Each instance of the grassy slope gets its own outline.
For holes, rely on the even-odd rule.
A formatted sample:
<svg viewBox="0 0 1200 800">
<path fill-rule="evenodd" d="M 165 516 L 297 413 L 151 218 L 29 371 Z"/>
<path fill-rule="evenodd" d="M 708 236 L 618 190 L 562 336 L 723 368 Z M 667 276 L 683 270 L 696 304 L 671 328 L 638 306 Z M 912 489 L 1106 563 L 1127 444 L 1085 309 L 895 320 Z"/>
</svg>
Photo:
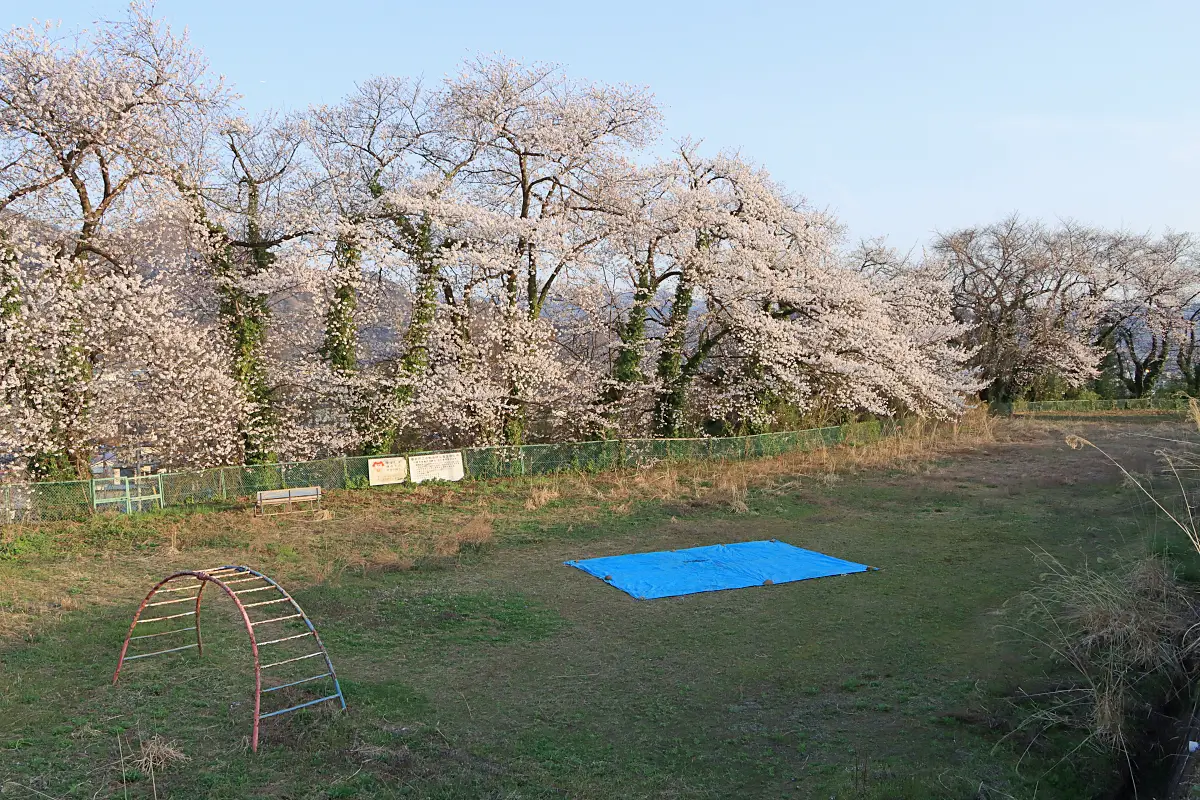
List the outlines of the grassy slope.
<svg viewBox="0 0 1200 800">
<path fill-rule="evenodd" d="M 294 592 L 320 627 L 352 705 L 348 713 L 304 712 L 264 723 L 264 746 L 258 757 L 245 752 L 247 675 L 243 641 L 232 626 L 207 625 L 207 656 L 137 662 L 116 689 L 106 683 L 137 591 L 116 582 L 117 603 L 93 604 L 0 649 L 0 779 L 7 796 L 108 797 L 304 797 L 975 797 L 981 784 L 1000 797 L 1085 797 L 1104 775 L 1077 775 L 1040 742 L 1028 750 L 1019 736 L 1001 740 L 1008 713 L 1002 695 L 1037 682 L 1041 667 L 1005 630 L 1004 603 L 1035 581 L 1037 566 L 1030 550 L 1043 548 L 1071 563 L 1144 548 L 1142 511 L 1097 459 L 1046 440 L 956 456 L 917 474 L 879 472 L 850 477 L 833 487 L 780 477 L 748 494 L 749 514 L 706 502 L 662 500 L 577 513 L 582 501 L 571 496 L 526 513 L 495 512 L 496 544 L 453 559 L 419 561 L 415 570 L 340 575 Z M 884 568 L 877 573 L 640 603 L 560 563 L 568 558 L 772 537 Z M 129 766 L 122 781 L 117 748 L 157 732 L 175 741 L 191 760 L 149 780 Z M 79 594 L 123 569 L 121 560 L 8 566 L 4 569 L 37 569 L 79 582 Z M 154 559 L 131 562 L 128 572 L 153 574 Z M 443 525 L 439 509 L 427 509 L 426 525 Z"/>
</svg>

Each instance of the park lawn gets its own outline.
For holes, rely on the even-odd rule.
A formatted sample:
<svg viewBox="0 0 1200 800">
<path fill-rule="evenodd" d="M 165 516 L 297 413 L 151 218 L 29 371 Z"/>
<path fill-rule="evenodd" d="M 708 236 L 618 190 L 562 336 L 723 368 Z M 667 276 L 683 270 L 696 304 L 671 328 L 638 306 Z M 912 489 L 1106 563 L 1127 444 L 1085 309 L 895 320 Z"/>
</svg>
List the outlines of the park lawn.
<svg viewBox="0 0 1200 800">
<path fill-rule="evenodd" d="M 1069 451 L 1055 432 L 957 454 L 912 471 L 875 471 L 833 479 L 780 476 L 749 490 L 742 513 L 726 505 L 665 499 L 578 514 L 573 495 L 494 517 L 494 541 L 449 558 L 418 559 L 412 568 L 338 573 L 290 587 L 321 632 L 342 680 L 349 710 L 338 714 L 324 707 L 264 721 L 260 753 L 248 752 L 250 671 L 246 644 L 220 599 L 207 600 L 206 654 L 131 662 L 117 687 L 108 685 L 117 651 L 140 592 L 123 588 L 114 602 L 86 604 L 27 635 L 0 644 L 0 783 L 4 797 L 429 798 L 1029 797 L 1086 798 L 1107 782 L 1103 759 L 1064 761 L 1068 738 L 1031 739 L 1018 729 L 1011 696 L 1045 687 L 1045 663 L 1017 633 L 1010 601 L 1037 581 L 1042 550 L 1072 565 L 1143 553 L 1156 538 L 1153 521 L 1098 453 Z M 642 602 L 562 564 L 565 559 L 770 538 L 882 568 L 878 572 Z M 118 754 L 158 733 L 189 757 L 149 779 Z M 67 565 L 9 563 L 4 569 L 33 569 L 85 584 L 122 567 L 122 560 L 75 558 Z M 1149 468 L 1151 443 L 1124 437 L 1120 422 L 1086 429 L 1138 469 Z M 153 574 L 154 556 L 130 562 L 129 572 Z"/>
</svg>

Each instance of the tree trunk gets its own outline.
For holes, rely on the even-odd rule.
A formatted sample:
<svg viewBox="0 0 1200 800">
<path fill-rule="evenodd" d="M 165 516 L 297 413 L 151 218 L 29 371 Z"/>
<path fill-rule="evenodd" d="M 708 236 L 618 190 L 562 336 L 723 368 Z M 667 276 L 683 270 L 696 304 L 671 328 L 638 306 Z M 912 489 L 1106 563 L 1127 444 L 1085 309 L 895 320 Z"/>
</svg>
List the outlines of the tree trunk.
<svg viewBox="0 0 1200 800">
<path fill-rule="evenodd" d="M 240 386 L 251 410 L 240 431 L 245 463 L 271 463 L 277 458 L 273 451 L 276 419 L 263 351 L 266 339 L 269 310 L 265 297 L 247 292 L 241 284 L 241 279 L 265 272 L 274 261 L 274 256 L 263 242 L 258 217 L 258 188 L 250 183 L 247 217 L 247 252 L 241 254 L 249 262 L 240 266 L 238 257 L 223 228 L 203 218 L 216 245 L 210 263 L 213 274 L 217 277 L 219 302 L 218 313 L 224 327 L 230 351 L 230 372 Z"/>
<path fill-rule="evenodd" d="M 325 317 L 324 339 L 320 353 L 328 365 L 338 372 L 351 373 L 357 369 L 357 330 L 355 322 L 355 313 L 357 305 L 357 292 L 361 277 L 361 252 L 353 234 L 342 234 L 335 246 L 332 275 L 334 283 L 330 305 Z"/>
<path fill-rule="evenodd" d="M 686 344 L 687 326 L 694 299 L 693 287 L 687 277 L 681 277 L 677 285 L 657 367 L 657 375 L 661 384 L 659 397 L 656 405 L 655 418 L 658 435 L 672 439 L 681 435 L 683 424 L 687 391 L 691 370 L 684 370 L 687 363 L 684 353 Z"/>
<path fill-rule="evenodd" d="M 440 268 L 433 250 L 431 222 L 427 218 L 414 228 L 413 257 L 417 267 L 416 282 L 411 317 L 405 336 L 405 353 L 401 362 L 401 368 L 405 375 L 412 377 L 422 374 L 428 365 L 429 356 L 428 343 L 435 319 L 437 304 L 437 294 L 440 277 Z M 405 399 L 412 397 L 410 392 Z"/>
<path fill-rule="evenodd" d="M 647 312 L 655 290 L 651 277 L 652 259 L 637 277 L 633 302 L 623 323 L 618 324 L 616 331 L 620 341 L 610 374 L 610 381 L 601 398 L 603 404 L 608 407 L 609 428 L 618 421 L 620 410 L 617 406 L 625 398 L 628 386 L 641 382 L 646 378 L 641 368 L 646 339 Z M 611 430 L 600 431 L 603 438 L 608 438 Z"/>
</svg>

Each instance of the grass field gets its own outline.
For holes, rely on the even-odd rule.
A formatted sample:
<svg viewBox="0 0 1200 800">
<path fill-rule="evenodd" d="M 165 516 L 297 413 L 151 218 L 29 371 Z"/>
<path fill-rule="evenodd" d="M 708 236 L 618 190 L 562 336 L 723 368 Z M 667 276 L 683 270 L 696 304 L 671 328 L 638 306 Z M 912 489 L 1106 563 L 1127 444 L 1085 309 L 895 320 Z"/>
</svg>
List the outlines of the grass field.
<svg viewBox="0 0 1200 800">
<path fill-rule="evenodd" d="M 1106 785 L 1103 759 L 1063 760 L 1069 738 L 1031 739 L 1017 729 L 1011 696 L 1046 685 L 1045 663 L 1013 630 L 1009 601 L 1036 582 L 1043 550 L 1069 563 L 1098 562 L 1160 546 L 1153 519 L 1097 453 L 1069 451 L 1055 422 L 1011 422 L 1002 442 L 947 444 L 928 461 L 910 455 L 891 464 L 836 458 L 759 465 L 662 467 L 650 474 L 350 494 L 334 498 L 331 520 L 255 521 L 244 512 L 91 521 L 82 525 L 8 530 L 0 577 L 0 792 L 6 797 L 575 798 L 1082 798 Z M 130 616 L 146 587 L 173 569 L 221 562 L 247 563 L 283 577 L 320 629 L 344 684 L 349 711 L 311 710 L 264 722 L 261 752 L 248 752 L 250 672 L 245 643 L 221 598 L 207 599 L 206 654 L 133 661 L 115 688 L 108 681 Z M 641 603 L 561 563 L 566 559 L 772 537 L 883 569 L 878 572 Z M 1068 422 L 1109 448 L 1135 471 L 1151 469 L 1153 444 L 1128 433 L 1184 429 L 1168 418 Z M 188 758 L 148 776 L 127 755 L 158 734 Z"/>
</svg>

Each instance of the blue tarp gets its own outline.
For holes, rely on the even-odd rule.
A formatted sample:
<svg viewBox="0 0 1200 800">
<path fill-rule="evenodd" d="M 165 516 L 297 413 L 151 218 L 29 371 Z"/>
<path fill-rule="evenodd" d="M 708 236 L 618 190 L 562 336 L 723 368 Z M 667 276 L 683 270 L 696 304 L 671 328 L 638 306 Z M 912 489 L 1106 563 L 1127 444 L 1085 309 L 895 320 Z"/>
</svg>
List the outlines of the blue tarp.
<svg viewBox="0 0 1200 800">
<path fill-rule="evenodd" d="M 863 572 L 873 568 L 786 544 L 778 540 L 770 540 L 708 546 L 669 551 L 643 553 L 569 561 L 564 563 L 601 579 L 638 599 L 650 599 L 737 588 L 784 583 L 814 578 Z"/>
</svg>

